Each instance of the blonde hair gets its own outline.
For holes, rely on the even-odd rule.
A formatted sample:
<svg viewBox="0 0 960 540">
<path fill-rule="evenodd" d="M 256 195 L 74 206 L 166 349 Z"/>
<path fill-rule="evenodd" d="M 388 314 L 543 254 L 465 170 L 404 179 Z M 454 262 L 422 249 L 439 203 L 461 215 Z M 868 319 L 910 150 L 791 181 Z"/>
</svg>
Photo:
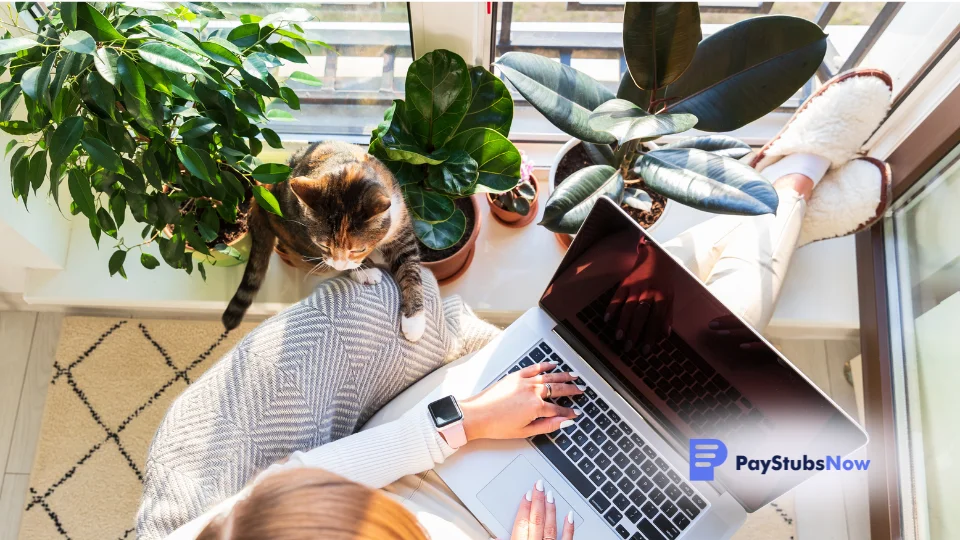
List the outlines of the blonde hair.
<svg viewBox="0 0 960 540">
<path fill-rule="evenodd" d="M 196 540 L 312 540 L 318 538 L 336 540 L 428 540 L 415 517 L 404 507 L 380 492 L 321 469 L 296 468 L 269 475 L 256 484 L 248 497 L 238 502 L 227 515 L 218 518 L 208 524 L 198 536 Z"/>
</svg>

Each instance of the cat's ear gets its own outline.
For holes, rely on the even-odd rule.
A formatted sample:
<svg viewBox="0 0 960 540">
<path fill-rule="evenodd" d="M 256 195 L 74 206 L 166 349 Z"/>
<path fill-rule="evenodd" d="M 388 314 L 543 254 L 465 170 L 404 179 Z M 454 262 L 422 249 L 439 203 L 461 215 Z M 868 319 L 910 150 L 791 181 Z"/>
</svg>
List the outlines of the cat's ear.
<svg viewBox="0 0 960 540">
<path fill-rule="evenodd" d="M 292 178 L 288 181 L 291 188 L 298 198 L 308 206 L 313 206 L 320 194 L 318 189 L 318 183 L 316 179 L 311 178 L 304 176 Z"/>
<path fill-rule="evenodd" d="M 377 191 L 371 199 L 370 206 L 370 212 L 371 216 L 377 216 L 390 209 L 392 202 L 390 196 L 382 189 L 378 189 Z"/>
</svg>

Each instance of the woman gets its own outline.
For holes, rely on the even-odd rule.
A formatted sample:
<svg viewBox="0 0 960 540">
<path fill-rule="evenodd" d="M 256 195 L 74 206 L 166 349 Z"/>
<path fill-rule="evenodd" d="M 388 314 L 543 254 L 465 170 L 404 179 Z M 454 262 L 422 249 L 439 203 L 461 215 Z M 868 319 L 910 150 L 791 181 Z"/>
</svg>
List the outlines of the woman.
<svg viewBox="0 0 960 540">
<path fill-rule="evenodd" d="M 750 218 L 723 216 L 709 220 L 664 245 L 729 308 L 757 328 L 763 328 L 770 319 L 794 249 L 808 242 L 856 232 L 879 218 L 886 209 L 889 178 L 885 165 L 857 155 L 861 146 L 882 121 L 890 101 L 890 76 L 874 70 L 860 70 L 836 77 L 805 102 L 781 133 L 758 153 L 753 163 L 777 190 L 780 198 L 777 214 Z M 171 538 L 252 540 L 316 538 L 383 539 L 425 539 L 490 538 L 482 526 L 430 470 L 456 451 L 437 430 L 425 408 L 412 408 L 397 420 L 291 456 L 261 473 L 250 486 L 178 529 Z M 576 373 L 549 373 L 554 366 L 543 362 L 511 374 L 479 394 L 461 402 L 467 440 L 519 438 L 551 432 L 575 422 L 579 411 L 560 406 L 544 398 L 579 395 Z M 517 494 L 518 510 L 512 532 L 512 540 L 571 540 L 575 530 L 574 515 L 557 516 L 553 496 L 540 480 L 524 494 Z M 642 313 L 641 307 L 657 300 L 651 288 L 644 285 L 651 276 L 632 276 L 623 281 L 607 312 L 608 324 L 618 325 L 618 339 L 641 340 L 634 318 Z"/>
</svg>

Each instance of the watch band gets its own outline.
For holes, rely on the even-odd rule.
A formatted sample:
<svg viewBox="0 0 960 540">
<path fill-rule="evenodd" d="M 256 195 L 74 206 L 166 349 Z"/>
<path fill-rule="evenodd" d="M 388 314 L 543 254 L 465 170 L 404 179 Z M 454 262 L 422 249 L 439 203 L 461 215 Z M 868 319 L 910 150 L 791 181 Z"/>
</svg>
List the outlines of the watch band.
<svg viewBox="0 0 960 540">
<path fill-rule="evenodd" d="M 462 419 L 458 421 L 442 428 L 438 428 L 438 432 L 442 435 L 447 443 L 451 448 L 456 449 L 466 444 L 467 440 Z"/>
</svg>

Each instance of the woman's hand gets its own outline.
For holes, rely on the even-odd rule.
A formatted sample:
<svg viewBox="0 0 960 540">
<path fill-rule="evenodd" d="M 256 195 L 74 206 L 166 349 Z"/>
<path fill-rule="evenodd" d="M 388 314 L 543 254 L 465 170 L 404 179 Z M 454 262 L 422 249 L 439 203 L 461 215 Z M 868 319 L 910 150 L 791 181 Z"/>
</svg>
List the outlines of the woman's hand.
<svg viewBox="0 0 960 540">
<path fill-rule="evenodd" d="M 617 341 L 624 340 L 623 350 L 628 351 L 638 344 L 642 345 L 641 353 L 646 354 L 650 346 L 663 336 L 669 335 L 672 322 L 673 291 L 669 273 L 668 261 L 662 259 L 670 256 L 659 251 L 643 239 L 638 246 L 638 261 L 636 266 L 623 280 L 608 306 L 604 315 L 604 321 L 617 327 L 615 337 Z"/>
<path fill-rule="evenodd" d="M 547 373 L 556 367 L 554 363 L 545 362 L 529 366 L 507 376 L 482 392 L 459 403 L 463 417 L 463 425 L 468 441 L 482 438 L 497 439 L 525 438 L 539 434 L 548 433 L 569 425 L 564 423 L 580 415 L 579 410 L 560 406 L 544 399 L 577 395 L 584 392 L 571 382 L 578 378 L 577 374 L 567 372 Z"/>
<path fill-rule="evenodd" d="M 544 493 L 543 480 L 538 480 L 533 489 L 522 498 L 520 504 L 511 536 L 511 540 L 573 540 L 574 534 L 573 511 L 563 518 L 562 535 L 558 537 L 556 509 L 553 496 L 551 492 Z"/>
</svg>

